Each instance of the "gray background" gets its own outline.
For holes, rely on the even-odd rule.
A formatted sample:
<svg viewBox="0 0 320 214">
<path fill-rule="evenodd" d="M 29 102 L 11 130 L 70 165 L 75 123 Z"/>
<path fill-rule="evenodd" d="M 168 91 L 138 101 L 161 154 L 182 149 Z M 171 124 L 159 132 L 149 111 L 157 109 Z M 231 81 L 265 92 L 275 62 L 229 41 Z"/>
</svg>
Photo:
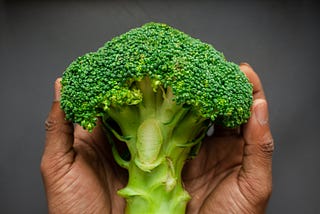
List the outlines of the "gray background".
<svg viewBox="0 0 320 214">
<path fill-rule="evenodd" d="M 261 77 L 269 100 L 272 129 L 276 144 L 274 156 L 274 189 L 267 213 L 320 213 L 319 202 L 320 183 L 319 98 L 319 41 L 320 35 L 319 26 L 319 8 L 315 1 L 159 1 L 13 1 L 0 2 L 0 96 L 0 131 L 1 135 L 0 152 L 0 213 L 46 213 L 46 202 L 39 169 L 39 165 L 44 143 L 44 121 L 51 105 L 54 78 L 59 76 L 73 59 L 89 51 L 95 50 L 113 37 L 150 21 L 164 22 L 206 42 L 213 44 L 217 49 L 223 52 L 228 59 L 237 63 L 244 61 L 249 62 Z"/>
</svg>

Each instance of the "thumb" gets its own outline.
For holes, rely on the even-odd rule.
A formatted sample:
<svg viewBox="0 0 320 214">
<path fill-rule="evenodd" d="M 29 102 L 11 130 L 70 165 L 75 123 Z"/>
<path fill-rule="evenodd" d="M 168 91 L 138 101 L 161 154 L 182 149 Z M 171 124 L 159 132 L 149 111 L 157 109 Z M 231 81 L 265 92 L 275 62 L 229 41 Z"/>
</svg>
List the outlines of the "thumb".
<svg viewBox="0 0 320 214">
<path fill-rule="evenodd" d="M 243 164 L 241 171 L 242 174 L 246 180 L 246 181 L 250 183 L 251 188 L 255 187 L 259 194 L 263 194 L 267 195 L 271 193 L 272 179 L 272 154 L 274 149 L 274 145 L 273 140 L 270 129 L 269 124 L 267 103 L 265 99 L 256 99 L 253 104 L 252 109 L 252 115 L 248 122 L 244 127 L 243 131 L 243 135 L 245 143 L 244 147 Z"/>
<path fill-rule="evenodd" d="M 60 107 L 60 92 L 61 86 L 60 82 L 61 80 L 60 78 L 55 81 L 55 88 L 54 101 L 46 121 L 45 123 L 46 131 L 46 142 L 42 161 L 45 161 L 49 159 L 49 162 L 59 159 L 67 154 L 73 151 L 73 124 L 65 120 L 65 115 L 63 111 Z"/>
</svg>

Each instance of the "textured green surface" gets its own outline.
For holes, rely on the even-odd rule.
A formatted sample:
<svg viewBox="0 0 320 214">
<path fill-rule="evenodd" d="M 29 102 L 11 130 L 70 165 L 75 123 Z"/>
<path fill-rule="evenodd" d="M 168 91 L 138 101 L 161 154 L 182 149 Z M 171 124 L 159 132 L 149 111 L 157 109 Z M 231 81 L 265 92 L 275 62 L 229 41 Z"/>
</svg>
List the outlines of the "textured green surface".
<svg viewBox="0 0 320 214">
<path fill-rule="evenodd" d="M 155 88 L 159 83 L 165 87 L 170 86 L 173 91 L 175 102 L 190 106 L 198 114 L 205 118 L 209 118 L 228 127 L 234 127 L 246 122 L 250 114 L 249 110 L 252 102 L 252 87 L 236 64 L 226 61 L 222 53 L 218 52 L 210 45 L 193 38 L 165 24 L 149 23 L 139 28 L 133 29 L 126 33 L 115 38 L 108 42 L 96 52 L 86 54 L 80 57 L 69 66 L 63 75 L 62 86 L 63 86 L 61 104 L 67 115 L 68 119 L 80 124 L 90 131 L 95 125 L 96 118 L 105 112 L 102 110 L 112 105 L 130 105 L 139 103 L 142 99 L 142 95 L 139 90 L 131 90 L 133 82 L 147 76 L 151 78 Z"/>
</svg>

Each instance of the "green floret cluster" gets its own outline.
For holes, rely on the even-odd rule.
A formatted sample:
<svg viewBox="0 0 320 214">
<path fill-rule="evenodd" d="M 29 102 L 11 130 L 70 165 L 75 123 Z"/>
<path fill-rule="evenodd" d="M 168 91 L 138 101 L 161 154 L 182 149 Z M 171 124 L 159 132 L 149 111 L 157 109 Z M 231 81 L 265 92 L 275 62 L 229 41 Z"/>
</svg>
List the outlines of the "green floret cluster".
<svg viewBox="0 0 320 214">
<path fill-rule="evenodd" d="M 181 174 L 185 161 L 197 154 L 210 123 L 232 128 L 239 126 L 247 121 L 250 116 L 250 109 L 252 102 L 252 86 L 236 64 L 226 61 L 224 55 L 207 44 L 165 24 L 155 23 L 148 23 L 139 28 L 134 29 L 114 38 L 95 52 L 86 54 L 76 59 L 65 71 L 62 78 L 61 105 L 66 114 L 67 119 L 79 124 L 89 131 L 93 130 L 99 119 L 111 144 L 114 158 L 118 164 L 128 170 L 129 178 L 127 186 L 123 189 L 119 190 L 118 194 L 127 200 L 126 213 L 184 213 L 190 197 L 183 187 Z M 117 146 L 120 141 L 126 144 L 126 149 L 119 150 Z"/>
<path fill-rule="evenodd" d="M 164 88 L 171 87 L 177 104 L 189 105 L 197 114 L 228 127 L 235 127 L 245 122 L 249 118 L 252 99 L 252 87 L 237 65 L 231 62 L 227 62 L 223 54 L 215 50 L 212 46 L 190 36 L 165 24 L 149 23 L 139 28 L 133 29 L 126 33 L 115 38 L 108 42 L 96 52 L 86 54 L 80 57 L 70 65 L 64 74 L 63 79 L 62 107 L 66 112 L 68 118 L 90 130 L 94 127 L 97 119 L 104 112 L 100 109 L 107 108 L 111 105 L 131 105 L 139 103 L 142 99 L 142 94 L 137 90 L 131 90 L 133 82 L 138 81 L 147 76 L 151 79 L 155 87 L 161 84 Z"/>
</svg>

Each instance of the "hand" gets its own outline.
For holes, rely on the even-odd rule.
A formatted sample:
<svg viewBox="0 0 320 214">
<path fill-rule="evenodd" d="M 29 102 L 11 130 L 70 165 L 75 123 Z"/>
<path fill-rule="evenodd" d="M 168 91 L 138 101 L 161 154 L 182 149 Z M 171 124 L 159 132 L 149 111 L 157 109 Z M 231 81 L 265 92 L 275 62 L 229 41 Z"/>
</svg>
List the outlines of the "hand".
<svg viewBox="0 0 320 214">
<path fill-rule="evenodd" d="M 86 213 L 123 213 L 125 205 L 125 201 L 115 193 L 117 190 L 123 188 L 127 180 L 126 172 L 116 165 L 112 157 L 112 153 L 103 133 L 101 126 L 97 126 L 92 133 L 85 132 L 80 126 L 64 121 L 65 116 L 60 107 L 59 101 L 60 97 L 60 78 L 55 83 L 55 100 L 53 103 L 51 111 L 46 121 L 46 143 L 41 163 L 41 169 L 47 196 L 49 213 L 73 213 L 77 214 Z"/>
<path fill-rule="evenodd" d="M 241 64 L 240 69 L 246 74 L 253 86 L 253 90 L 254 102 L 252 108 L 252 115 L 248 122 L 240 129 L 228 129 L 216 127 L 213 136 L 206 138 L 197 157 L 187 164 L 184 169 L 183 175 L 185 187 L 192 197 L 187 209 L 187 213 L 202 213 L 200 214 L 211 213 L 217 214 L 224 213 L 264 213 L 272 188 L 272 175 L 271 171 L 272 157 L 274 146 L 271 133 L 269 128 L 267 104 L 263 90 L 258 76 L 248 64 Z"/>
<path fill-rule="evenodd" d="M 265 209 L 271 190 L 271 157 L 273 149 L 273 143 L 269 128 L 266 102 L 259 79 L 250 66 L 242 65 L 242 69 L 254 86 L 254 103 L 252 116 L 247 124 L 240 131 L 216 128 L 214 136 L 206 139 L 198 156 L 187 164 L 184 171 L 184 180 L 186 188 L 193 198 L 188 205 L 187 213 L 262 213 Z M 46 123 L 47 134 L 46 139 L 46 144 L 41 164 L 41 169 L 46 190 L 49 213 L 123 213 L 125 201 L 116 194 L 117 190 L 123 188 L 127 181 L 127 172 L 117 166 L 113 159 L 111 150 L 99 124 L 90 135 L 79 126 L 75 126 L 65 121 L 63 112 L 60 108 L 59 100 L 60 96 L 60 80 L 56 80 L 55 101 Z"/>
</svg>

